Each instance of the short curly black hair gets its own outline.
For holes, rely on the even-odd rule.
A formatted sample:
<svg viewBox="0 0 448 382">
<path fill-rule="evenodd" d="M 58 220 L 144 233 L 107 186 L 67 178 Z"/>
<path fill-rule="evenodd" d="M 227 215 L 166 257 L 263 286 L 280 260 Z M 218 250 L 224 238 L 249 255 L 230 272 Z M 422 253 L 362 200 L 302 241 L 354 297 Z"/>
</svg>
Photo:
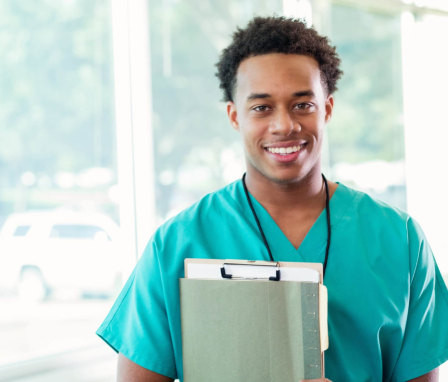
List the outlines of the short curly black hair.
<svg viewBox="0 0 448 382">
<path fill-rule="evenodd" d="M 223 50 L 216 65 L 218 70 L 216 74 L 220 82 L 220 86 L 224 94 L 224 101 L 233 101 L 233 96 L 236 83 L 236 76 L 239 65 L 246 58 L 258 55 L 273 53 L 298 54 L 312 57 L 318 62 L 321 73 L 323 84 L 329 95 L 337 90 L 336 84 L 343 72 L 339 69 L 340 59 L 334 46 L 331 46 L 327 38 L 319 35 L 315 29 L 308 27 L 302 20 L 276 16 L 274 17 L 256 17 L 243 29 L 239 28 L 234 32 L 231 44 Z"/>
</svg>

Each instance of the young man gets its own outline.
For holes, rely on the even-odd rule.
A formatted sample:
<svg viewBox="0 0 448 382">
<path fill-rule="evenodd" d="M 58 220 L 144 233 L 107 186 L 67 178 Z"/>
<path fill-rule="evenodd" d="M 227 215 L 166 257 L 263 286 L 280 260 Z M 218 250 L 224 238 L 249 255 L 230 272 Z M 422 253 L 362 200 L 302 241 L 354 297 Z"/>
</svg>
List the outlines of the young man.
<svg viewBox="0 0 448 382">
<path fill-rule="evenodd" d="M 225 97 L 230 124 L 241 134 L 245 151 L 247 171 L 245 177 L 208 196 L 163 225 L 156 231 L 134 271 L 98 333 L 106 341 L 119 353 L 118 380 L 163 382 L 182 377 L 182 361 L 178 279 L 184 275 L 184 258 L 230 258 L 285 261 L 322 262 L 325 269 L 324 281 L 329 291 L 329 330 L 330 346 L 325 355 L 327 377 L 335 382 L 392 381 L 437 381 L 437 367 L 448 358 L 448 293 L 422 231 L 412 218 L 359 192 L 326 180 L 321 173 L 321 151 L 324 127 L 332 116 L 336 83 L 341 75 L 338 56 L 327 40 L 299 21 L 285 18 L 255 18 L 246 28 L 237 30 L 229 47 L 223 51 L 218 66 L 218 74 Z"/>
</svg>

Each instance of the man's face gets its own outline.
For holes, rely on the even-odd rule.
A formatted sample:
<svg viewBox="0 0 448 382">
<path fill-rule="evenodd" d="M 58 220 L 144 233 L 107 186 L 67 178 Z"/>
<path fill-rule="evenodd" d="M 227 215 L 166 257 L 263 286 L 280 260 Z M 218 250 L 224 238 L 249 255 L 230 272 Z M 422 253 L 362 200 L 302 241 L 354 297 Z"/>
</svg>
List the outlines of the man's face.
<svg viewBox="0 0 448 382">
<path fill-rule="evenodd" d="M 321 147 L 324 127 L 331 117 L 333 102 L 332 96 L 327 96 L 322 84 L 318 63 L 313 58 L 303 55 L 274 53 L 251 57 L 242 61 L 237 72 L 234 102 L 229 102 L 227 106 L 228 115 L 232 126 L 242 134 L 245 152 L 248 176 L 258 177 L 279 183 L 292 183 L 300 181 L 310 176 L 320 176 Z"/>
</svg>

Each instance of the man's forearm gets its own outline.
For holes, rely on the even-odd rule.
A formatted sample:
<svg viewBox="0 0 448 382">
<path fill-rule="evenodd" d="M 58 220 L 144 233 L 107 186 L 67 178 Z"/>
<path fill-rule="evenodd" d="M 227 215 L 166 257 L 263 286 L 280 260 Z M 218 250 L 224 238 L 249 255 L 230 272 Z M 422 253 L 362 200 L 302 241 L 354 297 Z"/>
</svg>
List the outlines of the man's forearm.
<svg viewBox="0 0 448 382">
<path fill-rule="evenodd" d="M 118 355 L 117 378 L 117 382 L 172 382 L 173 379 L 159 374 L 144 368 L 135 363 L 127 358 L 121 354 Z"/>
<path fill-rule="evenodd" d="M 414 379 L 413 379 L 408 382 L 439 382 L 439 369 L 437 368 L 424 375 Z"/>
</svg>

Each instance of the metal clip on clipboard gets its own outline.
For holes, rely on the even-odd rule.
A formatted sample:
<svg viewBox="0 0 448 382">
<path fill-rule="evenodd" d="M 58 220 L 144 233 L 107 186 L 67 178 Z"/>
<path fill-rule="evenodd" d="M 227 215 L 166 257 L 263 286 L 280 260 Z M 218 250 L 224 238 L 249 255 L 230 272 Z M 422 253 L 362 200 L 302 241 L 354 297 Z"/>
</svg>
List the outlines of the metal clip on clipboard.
<svg viewBox="0 0 448 382">
<path fill-rule="evenodd" d="M 226 279 L 245 280 L 261 280 L 280 281 L 280 265 L 278 262 L 274 263 L 270 262 L 263 262 L 257 261 L 256 264 L 251 264 L 250 261 L 245 263 L 237 262 L 225 262 L 220 269 L 222 278 Z M 268 267 L 275 268 L 275 276 L 262 277 L 258 276 L 236 276 L 226 272 L 225 267 L 226 265 L 230 266 L 234 265 L 235 266 L 244 266 L 242 267 L 249 266 Z"/>
</svg>

